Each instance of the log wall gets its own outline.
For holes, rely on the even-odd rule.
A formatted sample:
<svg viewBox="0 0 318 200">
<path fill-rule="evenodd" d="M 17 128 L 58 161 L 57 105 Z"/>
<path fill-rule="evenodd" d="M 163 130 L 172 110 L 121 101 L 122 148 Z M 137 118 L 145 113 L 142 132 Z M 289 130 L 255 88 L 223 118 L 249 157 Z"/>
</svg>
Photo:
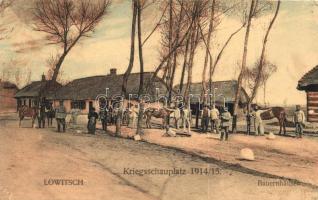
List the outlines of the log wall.
<svg viewBox="0 0 318 200">
<path fill-rule="evenodd" d="M 318 122 L 318 92 L 311 92 L 307 91 L 307 121 L 310 122 Z"/>
</svg>

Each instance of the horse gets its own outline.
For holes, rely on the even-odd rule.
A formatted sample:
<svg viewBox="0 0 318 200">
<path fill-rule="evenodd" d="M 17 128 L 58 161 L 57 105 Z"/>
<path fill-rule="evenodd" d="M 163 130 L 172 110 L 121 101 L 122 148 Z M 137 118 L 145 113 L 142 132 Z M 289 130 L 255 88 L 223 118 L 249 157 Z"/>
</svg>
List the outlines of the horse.
<svg viewBox="0 0 318 200">
<path fill-rule="evenodd" d="M 168 116 L 169 118 L 171 114 L 172 113 L 175 111 L 167 108 L 162 108 L 158 109 L 154 108 L 147 108 L 144 113 L 144 115 L 146 119 L 146 126 L 147 128 L 151 128 L 151 124 L 150 121 L 152 117 L 159 118 L 163 119 L 162 120 L 162 124 L 161 128 L 164 129 L 166 127 L 167 123 Z"/>
<path fill-rule="evenodd" d="M 19 117 L 19 127 L 21 127 L 21 122 L 24 118 L 25 117 L 31 117 L 32 121 L 32 129 L 34 126 L 34 122 L 37 117 L 38 113 L 38 109 L 35 107 L 29 107 L 25 105 L 24 105 L 20 107 L 18 111 Z"/>
<path fill-rule="evenodd" d="M 264 112 L 261 115 L 262 120 L 270 120 L 275 118 L 278 119 L 279 125 L 280 127 L 279 134 L 281 134 L 283 128 L 284 134 L 285 136 L 286 134 L 286 128 L 287 116 L 285 108 L 277 106 L 276 107 L 260 108 L 258 109 L 264 110 L 268 110 Z"/>
</svg>

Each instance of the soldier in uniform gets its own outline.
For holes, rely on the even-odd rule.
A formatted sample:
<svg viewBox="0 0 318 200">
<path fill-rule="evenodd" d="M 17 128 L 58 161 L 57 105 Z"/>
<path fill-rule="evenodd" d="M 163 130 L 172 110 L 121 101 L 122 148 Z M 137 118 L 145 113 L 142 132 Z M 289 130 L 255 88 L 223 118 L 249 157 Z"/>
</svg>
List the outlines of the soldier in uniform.
<svg viewBox="0 0 318 200">
<path fill-rule="evenodd" d="M 67 116 L 66 110 L 63 104 L 63 100 L 61 100 L 59 101 L 59 105 L 56 109 L 56 115 L 55 113 L 57 123 L 58 131 L 59 132 L 61 131 L 61 127 L 63 128 L 63 132 L 65 132 L 65 126 L 66 126 L 65 122 L 66 114 Z"/>
<path fill-rule="evenodd" d="M 38 127 L 41 128 L 45 128 L 45 117 L 46 119 L 45 111 L 46 107 L 45 103 L 45 99 L 43 98 L 40 103 L 39 106 L 38 117 L 37 115 L 38 121 Z"/>
<path fill-rule="evenodd" d="M 263 121 L 261 117 L 261 114 L 264 112 L 266 112 L 266 110 L 264 111 L 260 110 L 257 105 L 256 107 L 255 105 L 254 110 L 255 110 L 253 114 L 255 126 L 254 125 L 255 129 L 255 135 L 264 135 L 264 128 Z"/>
<path fill-rule="evenodd" d="M 93 107 L 92 107 L 89 112 L 88 117 L 88 123 L 87 125 L 88 133 L 93 134 L 95 134 L 96 128 L 96 122 L 98 118 L 98 114 L 95 112 L 95 108 Z"/>
<path fill-rule="evenodd" d="M 296 137 L 298 138 L 302 138 L 303 130 L 303 126 L 305 122 L 305 115 L 303 111 L 301 109 L 300 105 L 296 105 L 296 111 L 294 113 L 294 119 L 295 127 Z"/>
<path fill-rule="evenodd" d="M 102 105 L 101 103 L 100 110 L 99 114 L 102 125 L 102 129 L 105 131 L 107 131 L 107 118 L 108 112 L 106 104 L 107 103 L 103 103 Z"/>
<path fill-rule="evenodd" d="M 185 132 L 187 127 L 187 131 L 189 135 L 190 133 L 191 123 L 190 119 L 191 121 L 191 110 L 189 108 L 185 107 L 182 110 L 182 115 L 183 129 L 184 133 Z"/>
<path fill-rule="evenodd" d="M 210 112 L 211 126 L 211 133 L 212 131 L 213 133 L 215 128 L 217 135 L 219 132 L 219 114 L 220 116 L 219 110 L 215 107 L 214 103 Z"/>
<path fill-rule="evenodd" d="M 224 111 L 221 115 L 221 137 L 220 139 L 221 141 L 225 139 L 226 140 L 228 140 L 229 128 L 231 124 L 231 122 L 230 122 L 232 118 L 232 117 L 226 106 L 224 109 Z"/>
<path fill-rule="evenodd" d="M 176 130 L 177 129 L 179 129 L 179 122 L 181 118 L 181 112 L 178 106 L 176 106 L 174 110 L 173 115 L 175 123 Z"/>
<path fill-rule="evenodd" d="M 209 107 L 208 109 L 207 105 L 204 105 L 204 107 L 202 111 L 202 115 L 200 116 L 202 116 L 201 120 L 202 132 L 205 133 L 207 132 L 209 124 L 209 120 L 210 112 Z"/>
</svg>

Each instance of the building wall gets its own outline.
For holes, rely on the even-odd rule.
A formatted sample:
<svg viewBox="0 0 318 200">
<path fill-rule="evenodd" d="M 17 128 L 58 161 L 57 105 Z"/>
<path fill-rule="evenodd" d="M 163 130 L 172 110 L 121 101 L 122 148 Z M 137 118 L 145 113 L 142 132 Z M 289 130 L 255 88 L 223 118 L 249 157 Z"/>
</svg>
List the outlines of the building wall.
<svg viewBox="0 0 318 200">
<path fill-rule="evenodd" d="M 91 101 L 93 106 L 94 107 L 96 108 L 96 111 L 98 111 L 98 109 L 96 105 L 95 106 L 95 101 L 93 100 L 85 100 L 85 109 L 81 109 L 81 114 L 88 114 L 89 110 L 89 106 Z M 70 112 L 72 108 L 71 106 L 72 100 L 65 100 L 64 99 L 63 104 L 65 107 L 67 112 Z M 53 107 L 55 108 L 59 106 L 59 100 L 54 100 L 53 103 Z"/>
<path fill-rule="evenodd" d="M 307 121 L 310 122 L 318 122 L 318 92 L 313 92 L 307 91 Z"/>
<path fill-rule="evenodd" d="M 14 88 L 4 88 L 0 87 L 0 109 L 16 109 L 17 104 L 16 103 L 16 98 L 15 100 L 14 96 L 18 90 Z"/>
</svg>

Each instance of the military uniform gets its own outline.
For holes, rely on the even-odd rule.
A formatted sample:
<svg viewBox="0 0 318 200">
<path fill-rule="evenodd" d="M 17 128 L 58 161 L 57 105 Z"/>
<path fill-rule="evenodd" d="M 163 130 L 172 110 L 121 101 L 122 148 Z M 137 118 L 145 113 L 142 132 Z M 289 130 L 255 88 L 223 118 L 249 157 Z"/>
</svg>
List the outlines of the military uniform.
<svg viewBox="0 0 318 200">
<path fill-rule="evenodd" d="M 228 138 L 229 128 L 231 124 L 231 120 L 232 116 L 231 116 L 230 112 L 228 112 L 227 110 L 223 112 L 221 116 L 221 127 L 222 131 L 221 132 L 221 136 L 220 140 L 228 140 Z"/>
<path fill-rule="evenodd" d="M 56 108 L 56 114 L 55 114 L 57 122 L 58 130 L 59 133 L 61 129 L 61 127 L 63 128 L 63 132 L 65 132 L 65 126 L 66 126 L 65 122 L 66 114 L 67 116 L 66 110 L 64 106 L 65 105 L 60 105 L 60 106 Z"/>
<path fill-rule="evenodd" d="M 210 110 L 209 111 L 208 107 L 204 107 L 202 111 L 202 116 L 201 120 L 202 132 L 207 132 L 208 126 L 209 126 L 209 122 Z"/>
<path fill-rule="evenodd" d="M 102 105 L 104 106 L 101 106 L 99 114 L 102 125 L 102 128 L 105 132 L 107 129 L 107 116 L 108 112 L 106 106 Z"/>
<path fill-rule="evenodd" d="M 96 113 L 94 109 L 93 109 L 89 112 L 88 117 L 88 123 L 87 125 L 88 133 L 93 134 L 95 134 L 96 128 L 96 122 L 98 118 L 98 114 Z"/>
<path fill-rule="evenodd" d="M 305 115 L 303 111 L 299 109 L 300 110 L 296 110 L 294 114 L 294 119 L 295 127 L 296 137 L 297 137 L 301 138 L 303 133 L 303 125 L 305 122 Z"/>
<path fill-rule="evenodd" d="M 210 112 L 211 128 L 211 132 L 215 131 L 213 130 L 215 129 L 217 134 L 218 132 L 219 134 L 219 116 L 220 114 L 218 109 L 214 107 L 215 108 L 212 108 Z"/>
<path fill-rule="evenodd" d="M 44 102 L 42 102 L 39 107 L 38 116 L 37 115 L 38 121 L 38 127 L 41 128 L 45 128 L 45 117 L 46 119 L 45 110 L 46 108 Z"/>
</svg>

